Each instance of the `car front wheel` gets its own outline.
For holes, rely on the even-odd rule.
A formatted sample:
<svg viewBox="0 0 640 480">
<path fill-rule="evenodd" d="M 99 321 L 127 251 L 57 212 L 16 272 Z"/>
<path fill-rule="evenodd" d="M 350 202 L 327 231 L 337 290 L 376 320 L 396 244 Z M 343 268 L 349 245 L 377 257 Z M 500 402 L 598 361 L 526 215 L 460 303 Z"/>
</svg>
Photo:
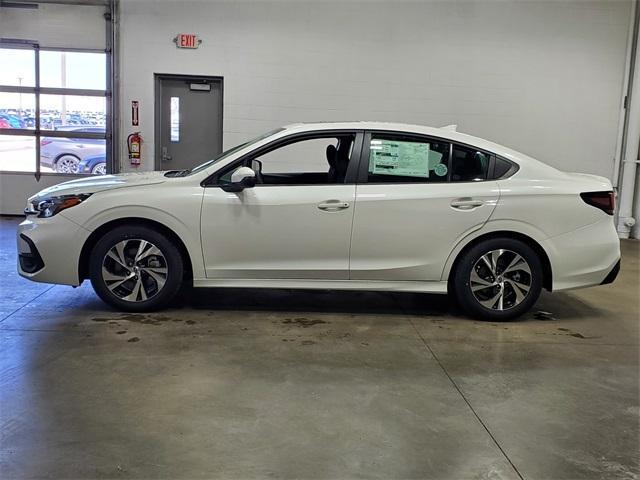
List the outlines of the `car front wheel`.
<svg viewBox="0 0 640 480">
<path fill-rule="evenodd" d="M 178 249 L 164 234 L 145 226 L 122 226 L 114 229 L 103 236 L 96 244 L 91 253 L 89 268 L 91 282 L 96 293 L 106 302 L 121 310 L 136 312 L 156 310 L 166 306 L 175 296 L 180 288 L 183 275 L 183 261 Z"/>
<path fill-rule="evenodd" d="M 540 294 L 542 286 L 542 266 L 537 254 L 531 247 L 522 241 L 506 238 L 495 238 L 480 242 L 463 254 L 454 272 L 453 285 L 456 297 L 463 310 L 471 316 L 488 320 L 501 321 L 513 319 L 528 311 L 536 302 Z"/>
<path fill-rule="evenodd" d="M 55 171 L 58 173 L 70 173 L 74 174 L 79 172 L 79 165 L 80 161 L 77 156 L 67 154 L 62 156 L 56 161 L 55 166 Z"/>
</svg>

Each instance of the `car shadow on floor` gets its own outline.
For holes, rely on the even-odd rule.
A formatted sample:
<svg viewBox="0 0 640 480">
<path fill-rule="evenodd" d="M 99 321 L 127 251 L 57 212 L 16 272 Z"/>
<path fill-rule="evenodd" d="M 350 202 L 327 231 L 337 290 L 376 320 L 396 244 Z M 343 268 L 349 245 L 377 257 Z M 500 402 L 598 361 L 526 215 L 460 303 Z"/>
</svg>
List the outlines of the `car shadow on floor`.
<svg viewBox="0 0 640 480">
<path fill-rule="evenodd" d="M 319 290 L 270 289 L 199 288 L 197 289 L 185 289 L 171 307 L 218 310 L 254 310 L 307 312 L 311 311 L 335 313 L 356 314 L 368 313 L 422 315 L 432 316 L 461 315 L 456 305 L 445 295 L 415 293 L 354 291 Z"/>
</svg>

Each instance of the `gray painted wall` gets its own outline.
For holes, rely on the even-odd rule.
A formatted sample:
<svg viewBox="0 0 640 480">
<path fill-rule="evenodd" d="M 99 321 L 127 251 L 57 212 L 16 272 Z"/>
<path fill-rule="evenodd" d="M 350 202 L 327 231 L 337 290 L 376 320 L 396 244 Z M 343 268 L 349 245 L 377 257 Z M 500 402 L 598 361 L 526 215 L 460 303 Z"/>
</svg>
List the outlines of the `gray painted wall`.
<svg viewBox="0 0 640 480">
<path fill-rule="evenodd" d="M 145 140 L 142 169 L 153 169 L 153 73 L 200 74 L 224 77 L 224 142 L 226 148 L 274 127 L 293 122 L 327 120 L 371 120 L 408 122 L 435 126 L 457 123 L 460 131 L 485 137 L 529 154 L 561 169 L 601 174 L 611 179 L 631 1 L 511 1 L 389 2 L 268 1 L 206 2 L 122 0 L 121 18 L 123 139 L 132 129 L 129 122 L 130 100 L 141 101 L 141 130 Z M 199 34 L 203 42 L 198 50 L 178 50 L 171 39 L 179 32 Z"/>
</svg>

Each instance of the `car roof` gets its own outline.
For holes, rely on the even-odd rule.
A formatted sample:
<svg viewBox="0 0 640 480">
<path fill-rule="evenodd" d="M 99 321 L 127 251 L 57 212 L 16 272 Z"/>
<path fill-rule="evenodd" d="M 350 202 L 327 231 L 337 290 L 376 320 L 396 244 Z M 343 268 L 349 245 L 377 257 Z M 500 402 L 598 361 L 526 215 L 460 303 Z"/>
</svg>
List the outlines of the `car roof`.
<svg viewBox="0 0 640 480">
<path fill-rule="evenodd" d="M 368 130 L 389 131 L 403 133 L 412 133 L 426 135 L 469 145 L 491 152 L 522 164 L 526 164 L 544 169 L 549 169 L 557 173 L 558 170 L 520 152 L 488 140 L 463 133 L 457 131 L 457 125 L 449 125 L 441 127 L 432 127 L 420 125 L 388 122 L 366 121 L 349 121 L 347 122 L 321 122 L 299 123 L 287 125 L 283 128 L 288 133 L 311 131 L 341 129 L 350 130 Z"/>
</svg>

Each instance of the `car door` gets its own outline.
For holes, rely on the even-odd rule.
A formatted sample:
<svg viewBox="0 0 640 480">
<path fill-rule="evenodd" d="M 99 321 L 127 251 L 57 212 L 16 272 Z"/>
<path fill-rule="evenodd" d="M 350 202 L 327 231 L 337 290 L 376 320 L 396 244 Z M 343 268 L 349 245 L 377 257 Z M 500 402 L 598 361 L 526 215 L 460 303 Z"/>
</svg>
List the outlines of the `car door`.
<svg viewBox="0 0 640 480">
<path fill-rule="evenodd" d="M 247 155 L 216 173 L 206 185 L 201 214 L 201 233 L 206 274 L 208 278 L 263 279 L 278 279 L 287 278 L 347 280 L 349 275 L 349 250 L 355 198 L 355 182 L 363 134 L 353 131 L 335 131 L 310 133 L 286 137 Z M 225 191 L 222 186 L 229 182 L 233 171 L 242 166 L 254 167 L 257 174 L 255 187 L 236 192 Z M 329 164 L 328 154 L 333 164 Z"/>
<path fill-rule="evenodd" d="M 360 280 L 439 281 L 448 255 L 459 240 L 485 223 L 495 208 L 499 195 L 498 183 L 486 179 L 492 159 L 491 155 L 471 147 L 457 144 L 442 139 L 398 133 L 370 132 L 365 136 L 357 188 L 350 259 L 350 278 Z"/>
</svg>

